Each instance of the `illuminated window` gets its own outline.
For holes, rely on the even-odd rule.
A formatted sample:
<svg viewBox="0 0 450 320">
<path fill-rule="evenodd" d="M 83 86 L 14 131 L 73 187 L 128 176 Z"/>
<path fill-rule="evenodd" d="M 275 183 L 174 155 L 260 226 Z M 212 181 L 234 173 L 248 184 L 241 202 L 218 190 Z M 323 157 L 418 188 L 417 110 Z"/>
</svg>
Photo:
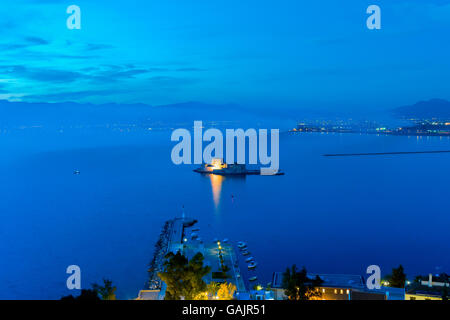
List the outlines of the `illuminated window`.
<svg viewBox="0 0 450 320">
<path fill-rule="evenodd" d="M 336 290 L 335 288 L 334 293 L 337 294 L 337 289 Z"/>
<path fill-rule="evenodd" d="M 341 288 L 340 293 L 341 294 L 343 294 L 343 290 Z"/>
<path fill-rule="evenodd" d="M 347 288 L 346 293 L 347 294 L 349 294 L 349 290 Z"/>
<path fill-rule="evenodd" d="M 322 292 L 325 293 L 325 289 L 322 289 Z"/>
</svg>

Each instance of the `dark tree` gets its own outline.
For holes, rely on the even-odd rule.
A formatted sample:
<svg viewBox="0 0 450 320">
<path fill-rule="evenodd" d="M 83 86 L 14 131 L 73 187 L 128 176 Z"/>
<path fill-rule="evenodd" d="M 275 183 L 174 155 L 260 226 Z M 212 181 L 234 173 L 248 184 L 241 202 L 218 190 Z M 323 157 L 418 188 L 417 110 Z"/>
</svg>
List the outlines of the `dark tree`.
<svg viewBox="0 0 450 320">
<path fill-rule="evenodd" d="M 286 297 L 287 295 L 290 300 L 309 300 L 314 298 L 318 298 L 322 295 L 318 288 L 323 282 L 317 275 L 313 280 L 307 276 L 307 271 L 304 266 L 301 271 L 298 271 L 296 265 L 293 265 L 290 270 L 288 267 L 283 274 L 283 287 L 285 290 Z"/>
<path fill-rule="evenodd" d="M 116 294 L 115 296 L 116 287 L 112 285 L 112 281 L 107 279 L 103 279 L 103 281 L 104 285 L 102 286 L 95 284 L 92 285 L 93 289 L 99 294 L 102 300 L 116 300 Z"/>
<path fill-rule="evenodd" d="M 165 282 L 167 287 L 165 297 L 165 299 L 170 300 L 177 300 L 181 299 L 183 290 L 183 282 L 185 274 L 185 270 L 188 262 L 188 260 L 185 256 L 180 253 L 174 254 L 171 252 L 166 255 L 164 265 L 164 271 L 157 274 L 161 279 L 161 280 Z"/>
<path fill-rule="evenodd" d="M 61 298 L 61 300 L 68 301 L 100 301 L 100 299 L 96 290 L 92 289 L 82 289 L 80 295 L 76 297 L 73 297 L 73 295 L 66 296 Z"/>
<path fill-rule="evenodd" d="M 392 270 L 392 274 L 389 278 L 389 285 L 392 287 L 400 288 L 404 288 L 405 286 L 406 278 L 406 274 L 404 273 L 404 269 L 402 265 L 398 265 L 400 266 L 397 268 L 393 268 Z"/>
<path fill-rule="evenodd" d="M 157 274 L 167 285 L 165 300 L 181 300 L 179 299 L 193 300 L 197 299 L 200 294 L 206 290 L 206 284 L 203 280 L 203 277 L 211 271 L 211 268 L 207 266 L 203 266 L 204 257 L 201 253 L 197 253 L 190 261 L 183 255 L 179 251 L 176 254 L 170 253 L 166 256 L 166 260 L 164 263 L 164 271 Z"/>
<path fill-rule="evenodd" d="M 419 275 L 415 277 L 414 282 L 415 283 L 416 283 L 420 284 L 422 279 L 422 276 Z"/>
<path fill-rule="evenodd" d="M 448 288 L 445 284 L 444 287 L 442 291 L 442 300 L 444 301 L 448 301 Z"/>
</svg>

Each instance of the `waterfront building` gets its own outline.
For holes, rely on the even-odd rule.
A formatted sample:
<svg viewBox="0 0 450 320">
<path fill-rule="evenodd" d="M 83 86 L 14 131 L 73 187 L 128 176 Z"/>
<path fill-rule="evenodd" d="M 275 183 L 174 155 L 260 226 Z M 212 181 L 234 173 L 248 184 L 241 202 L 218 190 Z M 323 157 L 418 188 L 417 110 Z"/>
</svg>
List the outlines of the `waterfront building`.
<svg viewBox="0 0 450 320">
<path fill-rule="evenodd" d="M 382 286 L 380 289 L 376 289 L 376 291 L 384 292 L 386 301 L 387 300 L 405 300 L 405 288 L 399 288 Z"/>
<path fill-rule="evenodd" d="M 274 292 L 272 290 L 268 290 L 263 289 L 259 290 L 250 290 L 249 295 L 249 299 L 247 300 L 275 300 L 274 296 Z"/>
<path fill-rule="evenodd" d="M 419 276 L 416 281 L 407 286 L 406 289 L 405 300 L 442 300 L 444 296 L 450 295 L 450 276 L 444 273 L 433 276 L 431 273 L 427 276 Z"/>
<path fill-rule="evenodd" d="M 272 278 L 271 286 L 271 290 L 273 291 L 274 296 L 274 300 L 286 300 L 289 298 L 285 295 L 285 291 L 283 288 L 283 273 L 281 272 L 274 272 Z"/>
<path fill-rule="evenodd" d="M 321 295 L 320 300 L 404 300 L 404 289 L 383 287 L 377 290 L 371 290 L 367 289 L 362 276 L 358 275 L 336 274 L 320 274 L 308 273 L 308 278 L 312 279 L 319 277 L 323 282 L 316 290 L 320 291 Z M 283 272 L 275 272 L 273 275 L 271 288 L 274 294 L 274 300 L 286 300 L 287 297 L 282 286 L 283 276 Z"/>
<path fill-rule="evenodd" d="M 138 300 L 160 300 L 160 290 L 158 289 L 156 290 L 140 290 L 137 298 L 135 299 Z"/>
<path fill-rule="evenodd" d="M 198 168 L 193 171 L 200 173 L 214 174 L 223 175 L 236 175 L 255 174 L 259 174 L 259 171 L 255 170 L 247 170 L 245 164 L 228 164 L 224 162 L 222 158 L 213 158 L 211 164 L 204 164 L 199 168 Z"/>
</svg>

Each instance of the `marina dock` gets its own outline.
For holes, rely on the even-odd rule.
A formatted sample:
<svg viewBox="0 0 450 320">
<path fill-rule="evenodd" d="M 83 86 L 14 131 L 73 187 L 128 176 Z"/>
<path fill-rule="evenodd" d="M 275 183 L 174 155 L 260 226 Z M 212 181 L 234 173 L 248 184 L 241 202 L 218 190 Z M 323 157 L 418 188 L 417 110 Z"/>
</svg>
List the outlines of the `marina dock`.
<svg viewBox="0 0 450 320">
<path fill-rule="evenodd" d="M 205 243 L 195 235 L 198 234 L 191 229 L 198 220 L 183 217 L 169 220 L 165 223 L 155 247 L 154 255 L 150 264 L 148 281 L 144 290 L 139 293 L 139 299 L 163 299 L 165 294 L 165 285 L 158 276 L 159 272 L 163 271 L 164 266 L 165 256 L 170 252 L 175 253 L 179 251 L 185 255 L 189 260 L 196 254 L 200 252 L 204 257 L 204 265 L 211 266 L 211 272 L 203 278 L 206 283 L 215 282 L 225 282 L 232 283 L 237 287 L 236 292 L 246 292 L 245 283 L 240 271 L 235 251 L 232 245 L 228 243 L 212 242 Z M 226 277 L 223 277 L 222 268 L 224 264 L 227 268 Z M 223 265 L 220 260 L 219 253 L 221 254 L 223 261 Z"/>
</svg>

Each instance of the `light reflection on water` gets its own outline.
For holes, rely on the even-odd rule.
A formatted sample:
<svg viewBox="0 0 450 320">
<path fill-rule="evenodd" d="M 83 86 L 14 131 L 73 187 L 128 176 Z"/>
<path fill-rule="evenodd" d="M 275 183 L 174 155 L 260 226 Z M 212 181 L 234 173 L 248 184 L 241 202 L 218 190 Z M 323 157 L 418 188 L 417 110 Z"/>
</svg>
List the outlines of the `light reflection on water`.
<svg viewBox="0 0 450 320">
<path fill-rule="evenodd" d="M 221 198 L 221 193 L 223 181 L 225 180 L 225 177 L 221 175 L 209 174 L 209 178 L 211 182 L 212 191 L 214 204 L 217 212 L 217 210 L 219 206 Z"/>
<path fill-rule="evenodd" d="M 226 176 L 220 175 L 208 174 L 208 178 L 211 184 L 211 188 L 212 198 L 216 215 L 220 214 L 222 206 L 226 206 L 235 207 L 238 200 L 239 195 L 239 190 L 245 185 L 246 177 L 245 175 Z M 225 186 L 227 186 L 226 191 L 224 191 Z"/>
</svg>

